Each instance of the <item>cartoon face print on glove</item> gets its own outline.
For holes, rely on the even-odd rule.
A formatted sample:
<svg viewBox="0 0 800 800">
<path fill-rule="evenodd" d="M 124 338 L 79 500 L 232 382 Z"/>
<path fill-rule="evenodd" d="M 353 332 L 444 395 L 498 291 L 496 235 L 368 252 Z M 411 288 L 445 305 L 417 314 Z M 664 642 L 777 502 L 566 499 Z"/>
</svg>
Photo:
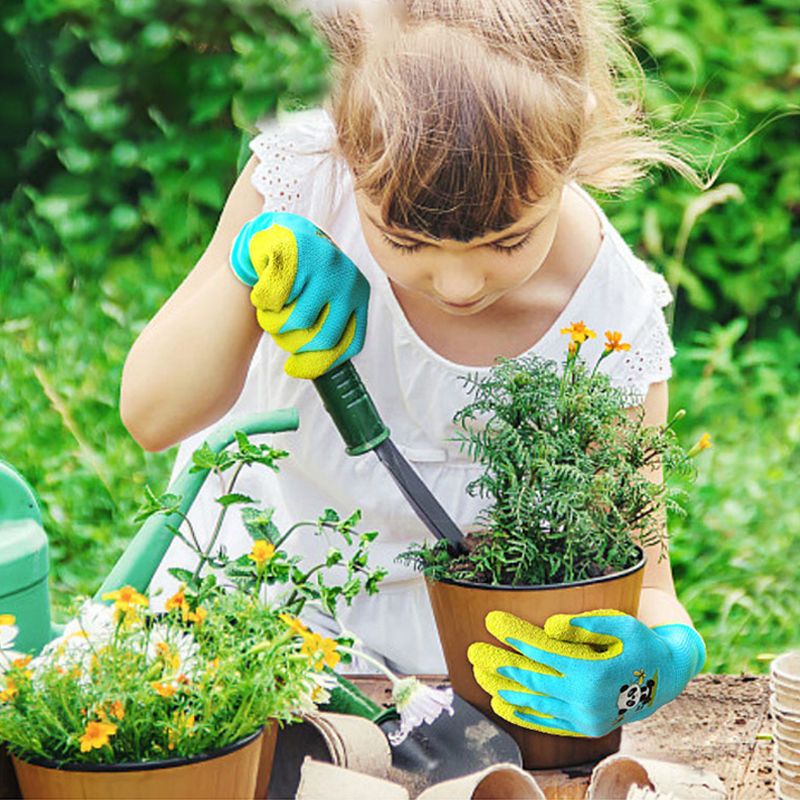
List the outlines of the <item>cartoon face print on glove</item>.
<svg viewBox="0 0 800 800">
<path fill-rule="evenodd" d="M 621 685 L 617 701 L 617 708 L 620 719 L 629 711 L 642 709 L 649 705 L 654 699 L 656 680 L 652 678 L 645 681 L 645 674 L 643 670 L 638 670 L 633 674 L 638 678 L 634 683 Z"/>
</svg>

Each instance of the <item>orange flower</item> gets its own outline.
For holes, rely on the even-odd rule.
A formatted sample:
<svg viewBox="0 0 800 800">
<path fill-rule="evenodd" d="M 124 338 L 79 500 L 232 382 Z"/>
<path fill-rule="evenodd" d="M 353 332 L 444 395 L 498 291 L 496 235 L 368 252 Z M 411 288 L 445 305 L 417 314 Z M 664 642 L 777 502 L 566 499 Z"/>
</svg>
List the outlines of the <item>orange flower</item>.
<svg viewBox="0 0 800 800">
<path fill-rule="evenodd" d="M 170 698 L 174 696 L 177 690 L 177 689 L 173 683 L 167 683 L 159 681 L 151 683 L 152 688 L 162 697 L 166 698 Z"/>
<path fill-rule="evenodd" d="M 622 333 L 618 331 L 606 331 L 605 334 L 606 338 L 605 347 L 606 352 L 611 352 L 630 351 L 630 344 L 621 341 L 622 337 Z"/>
<path fill-rule="evenodd" d="M 337 646 L 337 642 L 333 639 L 327 638 L 315 633 L 307 633 L 303 635 L 304 641 L 301 649 L 301 653 L 308 656 L 309 663 L 313 665 L 316 671 L 321 671 L 324 665 L 334 668 L 339 663 L 341 656 L 336 650 Z"/>
<path fill-rule="evenodd" d="M 686 454 L 690 457 L 694 457 L 702 451 L 712 448 L 712 442 L 710 434 L 706 432 L 700 438 Z"/>
<path fill-rule="evenodd" d="M 111 716 L 119 720 L 123 720 L 125 715 L 124 704 L 119 700 L 115 700 L 110 706 L 109 712 Z"/>
<path fill-rule="evenodd" d="M 33 671 L 24 668 L 32 661 L 32 657 L 30 655 L 26 655 L 12 660 L 12 667 L 15 669 L 20 670 L 23 677 L 30 679 L 33 675 Z"/>
<path fill-rule="evenodd" d="M 166 601 L 165 607 L 166 611 L 170 611 L 176 609 L 184 610 L 187 606 L 187 602 L 185 596 L 185 584 L 182 584 L 178 591 Z"/>
<path fill-rule="evenodd" d="M 248 556 L 251 560 L 255 562 L 260 569 L 274 556 L 275 550 L 274 545 L 264 540 L 256 540 L 253 545 L 252 551 Z"/>
<path fill-rule="evenodd" d="M 0 702 L 10 702 L 18 693 L 18 688 L 12 678 L 8 678 L 6 682 L 6 687 L 0 691 Z"/>
<path fill-rule="evenodd" d="M 80 738 L 80 748 L 81 752 L 88 752 L 92 750 L 101 748 L 109 743 L 109 738 L 117 732 L 117 726 L 110 723 L 94 721 L 89 721 L 86 726 L 84 734 Z"/>
<path fill-rule="evenodd" d="M 569 327 L 561 329 L 561 334 L 566 334 L 571 336 L 571 341 L 576 344 L 582 344 L 589 338 L 596 338 L 596 333 L 587 327 L 583 321 L 579 321 L 577 322 L 573 322 Z"/>
<path fill-rule="evenodd" d="M 138 606 L 146 607 L 149 603 L 148 598 L 139 593 L 131 586 L 125 586 L 120 589 L 105 593 L 101 596 L 103 600 L 114 600 L 117 620 L 121 617 L 128 621 L 130 621 L 135 618 Z"/>
<path fill-rule="evenodd" d="M 303 635 L 308 633 L 308 628 L 304 623 L 297 618 L 287 613 L 283 613 L 278 616 L 284 623 L 298 635 Z"/>
<path fill-rule="evenodd" d="M 165 665 L 169 671 L 174 672 L 179 668 L 181 663 L 180 656 L 176 648 L 171 647 L 168 643 L 161 641 L 156 643 L 156 650 L 158 658 L 162 659 Z"/>
<path fill-rule="evenodd" d="M 194 622 L 199 627 L 207 617 L 207 611 L 199 606 L 194 612 L 187 609 L 184 613 L 184 621 Z"/>
</svg>

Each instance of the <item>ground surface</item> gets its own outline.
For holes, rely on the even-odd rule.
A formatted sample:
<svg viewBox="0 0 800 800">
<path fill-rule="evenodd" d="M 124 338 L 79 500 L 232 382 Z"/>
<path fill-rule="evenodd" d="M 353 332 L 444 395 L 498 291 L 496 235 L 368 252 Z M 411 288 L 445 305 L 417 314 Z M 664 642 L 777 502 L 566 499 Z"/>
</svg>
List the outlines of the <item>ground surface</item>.
<svg viewBox="0 0 800 800">
<path fill-rule="evenodd" d="M 647 719 L 624 727 L 621 752 L 684 765 L 717 774 L 725 786 L 729 800 L 764 800 L 774 795 L 770 730 L 771 722 L 768 711 L 769 685 L 767 676 L 706 674 L 692 680 L 682 695 Z M 550 800 L 583 800 L 593 765 L 560 772 L 533 773 Z M 390 691 L 385 681 L 357 678 L 356 682 L 378 702 L 388 702 Z M 442 683 L 442 676 L 429 676 L 430 683 Z"/>
</svg>

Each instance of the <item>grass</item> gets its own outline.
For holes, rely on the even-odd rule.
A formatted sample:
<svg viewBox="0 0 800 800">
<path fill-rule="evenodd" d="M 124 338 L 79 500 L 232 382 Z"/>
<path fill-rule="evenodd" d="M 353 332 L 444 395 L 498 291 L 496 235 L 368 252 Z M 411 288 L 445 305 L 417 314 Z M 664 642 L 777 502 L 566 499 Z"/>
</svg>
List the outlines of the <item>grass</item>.
<svg viewBox="0 0 800 800">
<path fill-rule="evenodd" d="M 39 253 L 37 278 L 16 286 L 0 300 L 0 396 L 4 401 L 0 424 L 0 456 L 22 472 L 40 497 L 50 541 L 52 595 L 58 613 L 75 593 L 93 593 L 137 529 L 132 520 L 147 482 L 155 489 L 165 488 L 175 451 L 148 455 L 129 437 L 118 417 L 118 395 L 122 365 L 132 341 L 193 261 L 191 252 L 176 260 L 154 249 L 145 257 L 123 259 L 109 265 L 100 283 L 85 283 L 74 277 L 75 271 L 48 253 Z M 800 643 L 796 622 L 800 613 L 795 545 L 800 524 L 800 509 L 796 502 L 796 477 L 800 469 L 800 411 L 790 398 L 798 393 L 791 365 L 799 362 L 800 338 L 790 331 L 743 346 L 741 325 L 684 336 L 676 363 L 672 405 L 690 411 L 680 430 L 689 442 L 706 429 L 712 432 L 716 445 L 701 464 L 699 480 L 691 489 L 688 518 L 672 521 L 672 556 L 678 591 L 708 643 L 710 672 L 766 671 L 759 654 L 779 652 Z"/>
</svg>

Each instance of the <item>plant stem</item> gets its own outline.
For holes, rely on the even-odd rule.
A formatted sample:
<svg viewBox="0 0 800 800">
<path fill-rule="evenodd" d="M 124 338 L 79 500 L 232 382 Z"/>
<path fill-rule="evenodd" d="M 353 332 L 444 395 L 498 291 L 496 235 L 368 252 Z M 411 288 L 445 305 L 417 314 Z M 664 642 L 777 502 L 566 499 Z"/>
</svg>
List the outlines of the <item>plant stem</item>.
<svg viewBox="0 0 800 800">
<path fill-rule="evenodd" d="M 213 532 L 207 548 L 201 555 L 199 562 L 192 577 L 193 582 L 197 580 L 203 568 L 208 561 L 212 550 L 218 537 L 227 512 L 230 506 L 224 506 L 220 512 Z M 229 484 L 227 490 L 222 489 L 224 494 L 231 494 L 235 484 L 241 471 L 246 464 L 240 463 L 237 467 Z M 215 470 L 222 480 L 221 474 L 215 467 Z"/>
<path fill-rule="evenodd" d="M 388 678 L 389 678 L 393 685 L 399 681 L 399 677 L 383 664 L 376 659 L 366 653 L 345 645 L 339 645 L 338 649 L 344 652 L 362 659 L 374 666 Z"/>
</svg>

